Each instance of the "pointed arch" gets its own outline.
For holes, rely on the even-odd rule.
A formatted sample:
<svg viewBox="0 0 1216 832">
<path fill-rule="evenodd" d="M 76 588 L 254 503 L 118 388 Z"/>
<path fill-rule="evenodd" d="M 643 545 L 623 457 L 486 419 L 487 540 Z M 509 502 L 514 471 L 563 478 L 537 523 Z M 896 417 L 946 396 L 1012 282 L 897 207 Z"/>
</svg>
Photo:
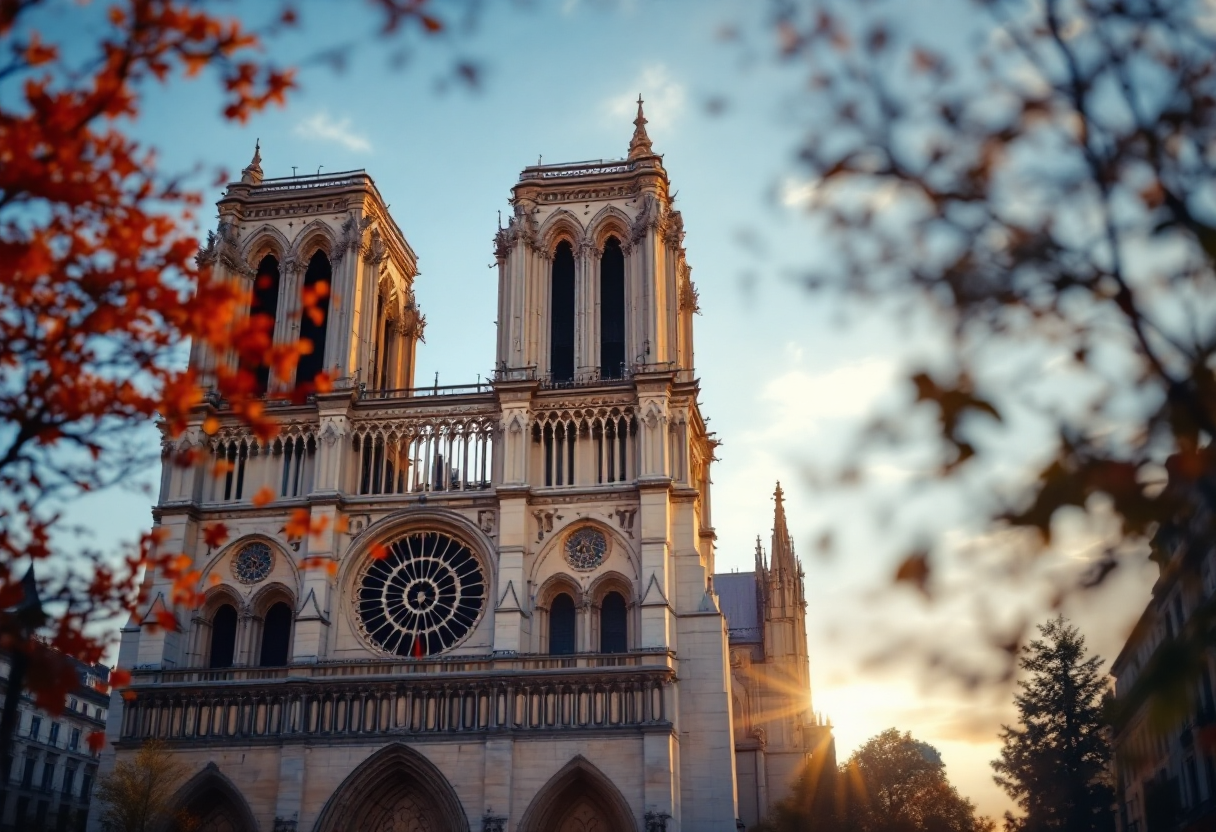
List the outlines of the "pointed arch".
<svg viewBox="0 0 1216 832">
<path fill-rule="evenodd" d="M 517 828 L 521 832 L 561 832 L 566 821 L 583 813 L 585 817 L 599 817 L 603 829 L 637 831 L 639 827 L 633 811 L 615 784 L 596 767 L 581 755 L 576 755 L 539 790 L 527 808 Z"/>
<path fill-rule="evenodd" d="M 401 743 L 395 743 L 376 752 L 352 771 L 325 804 L 314 827 L 315 832 L 343 832 L 353 829 L 376 831 L 394 828 L 390 825 L 396 816 L 405 815 L 418 823 L 417 828 L 426 832 L 468 832 L 469 826 L 466 812 L 449 781 L 435 765 L 419 753 Z"/>
<path fill-rule="evenodd" d="M 577 251 L 580 242 L 585 238 L 583 226 L 575 215 L 567 209 L 562 208 L 555 211 L 547 217 L 541 226 L 537 235 L 542 249 L 546 257 L 552 258 L 558 244 L 564 240 L 570 243 L 572 250 Z"/>
<path fill-rule="evenodd" d="M 223 774 L 214 762 L 210 762 L 179 789 L 171 804 L 198 821 L 197 832 L 258 832 L 258 824 L 244 796 L 228 777 Z M 171 820 L 162 827 L 161 832 L 172 832 L 177 825 Z"/>
<path fill-rule="evenodd" d="M 281 263 L 288 255 L 292 248 L 292 244 L 280 230 L 268 224 L 264 224 L 249 234 L 241 245 L 241 255 L 244 261 L 252 267 L 256 267 L 259 261 L 268 254 L 277 258 Z"/>
<path fill-rule="evenodd" d="M 608 205 L 601 209 L 593 218 L 587 228 L 587 239 L 601 252 L 608 237 L 615 236 L 621 241 L 622 245 L 629 239 L 629 232 L 632 222 L 628 215 L 619 208 L 613 205 Z"/>
<path fill-rule="evenodd" d="M 550 344 L 549 370 L 553 382 L 569 382 L 574 380 L 576 361 L 576 264 L 573 244 L 563 237 L 557 243 L 552 252 L 549 301 L 550 323 Z M 573 456 L 573 444 L 571 443 L 571 456 Z"/>
<path fill-rule="evenodd" d="M 306 265 L 309 259 L 318 251 L 322 251 L 332 261 L 338 248 L 338 236 L 332 227 L 324 220 L 316 219 L 306 225 L 295 238 L 291 248 L 290 254 L 293 259 L 302 266 Z"/>
<path fill-rule="evenodd" d="M 333 292 L 333 261 L 331 256 L 319 246 L 308 257 L 303 284 L 304 292 L 315 290 L 321 283 L 328 284 L 329 290 L 315 302 L 316 315 L 306 314 L 301 318 L 300 339 L 309 341 L 312 351 L 302 356 L 298 362 L 295 381 L 297 386 L 312 383 L 325 367 L 325 354 L 327 342 L 330 298 Z"/>
</svg>

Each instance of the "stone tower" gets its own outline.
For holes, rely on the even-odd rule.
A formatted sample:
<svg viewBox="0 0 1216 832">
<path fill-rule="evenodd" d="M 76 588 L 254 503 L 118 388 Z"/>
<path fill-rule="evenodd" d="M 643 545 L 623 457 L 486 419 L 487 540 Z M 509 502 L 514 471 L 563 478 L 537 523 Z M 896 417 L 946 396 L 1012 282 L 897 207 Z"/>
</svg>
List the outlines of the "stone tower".
<svg viewBox="0 0 1216 832">
<path fill-rule="evenodd" d="M 727 627 L 713 590 L 714 534 L 710 512 L 710 467 L 716 445 L 700 413 L 691 341 L 696 298 L 662 160 L 652 149 L 640 103 L 627 159 L 524 168 L 511 194 L 513 214 L 497 235 L 499 326 L 494 381 L 455 387 L 414 387 L 414 355 L 425 322 L 414 299 L 415 256 L 366 172 L 265 179 L 259 153 L 219 202 L 219 225 L 199 255 L 228 280 L 248 282 L 251 314 L 272 315 L 280 343 L 307 337 L 314 348 L 288 380 L 259 367 L 259 379 L 280 434 L 269 442 L 253 437 L 213 392 L 183 437 L 169 444 L 155 518 L 171 551 L 183 551 L 199 574 L 201 605 L 172 609 L 170 582 L 149 575 L 149 604 L 123 630 L 119 665 L 133 671 L 133 685 L 111 705 L 104 769 L 151 737 L 163 738 L 193 773 L 175 799 L 209 831 L 457 830 L 560 832 L 578 828 L 726 832 L 737 824 Z M 205 386 L 235 358 L 197 348 L 190 358 Z M 324 372 L 333 387 L 294 404 L 283 392 Z M 304 296 L 324 282 L 333 288 L 320 316 L 300 315 Z M 188 449 L 199 462 L 190 468 L 174 463 Z M 207 532 L 220 524 L 229 532 L 222 544 Z M 177 624 L 160 627 L 169 608 Z"/>
</svg>

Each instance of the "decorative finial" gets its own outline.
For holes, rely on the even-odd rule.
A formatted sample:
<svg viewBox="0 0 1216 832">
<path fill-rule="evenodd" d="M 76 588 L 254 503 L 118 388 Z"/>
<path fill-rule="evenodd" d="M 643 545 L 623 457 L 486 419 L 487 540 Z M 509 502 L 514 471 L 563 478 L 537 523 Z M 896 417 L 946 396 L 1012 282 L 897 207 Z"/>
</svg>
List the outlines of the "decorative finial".
<svg viewBox="0 0 1216 832">
<path fill-rule="evenodd" d="M 783 491 L 780 485 L 780 481 L 776 481 L 776 488 L 774 494 L 775 500 L 780 504 L 783 500 Z"/>
<path fill-rule="evenodd" d="M 643 110 L 643 98 L 639 93 L 637 116 L 634 121 L 635 130 L 629 146 L 628 158 L 632 160 L 642 157 L 652 155 L 652 145 L 645 128 L 647 122 Z"/>
<path fill-rule="evenodd" d="M 255 142 L 255 151 L 250 164 L 242 170 L 241 183 L 257 185 L 261 183 L 263 179 L 263 171 L 260 164 L 261 160 L 260 151 L 260 137 Z"/>
</svg>

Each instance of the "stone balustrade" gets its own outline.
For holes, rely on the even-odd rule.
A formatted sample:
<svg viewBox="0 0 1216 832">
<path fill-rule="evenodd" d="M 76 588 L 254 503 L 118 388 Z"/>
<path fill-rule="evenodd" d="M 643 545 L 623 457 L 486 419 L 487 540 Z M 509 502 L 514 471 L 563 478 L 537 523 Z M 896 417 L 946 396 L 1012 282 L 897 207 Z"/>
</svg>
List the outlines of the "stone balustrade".
<svg viewBox="0 0 1216 832">
<path fill-rule="evenodd" d="M 418 737 L 467 733 L 573 730 L 613 731 L 671 727 L 667 688 L 675 679 L 673 671 L 664 665 L 609 668 L 549 670 L 522 674 L 513 672 L 418 674 L 403 678 L 341 676 L 328 678 L 288 676 L 275 679 L 208 681 L 180 684 L 142 684 L 139 678 L 125 693 L 121 740 L 135 741 L 156 737 L 167 741 L 274 742 L 312 741 L 321 738 L 396 735 Z"/>
</svg>

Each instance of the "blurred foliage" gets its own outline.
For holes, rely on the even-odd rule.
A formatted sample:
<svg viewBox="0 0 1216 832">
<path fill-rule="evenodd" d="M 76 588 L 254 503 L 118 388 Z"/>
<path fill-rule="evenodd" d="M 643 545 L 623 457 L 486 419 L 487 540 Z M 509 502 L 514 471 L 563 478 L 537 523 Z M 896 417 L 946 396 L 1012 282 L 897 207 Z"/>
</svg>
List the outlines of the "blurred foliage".
<svg viewBox="0 0 1216 832">
<path fill-rule="evenodd" d="M 273 345 L 269 315 L 245 315 L 250 287 L 214 277 L 193 230 L 201 195 L 183 188 L 181 178 L 158 170 L 155 152 L 132 138 L 147 93 L 155 86 L 196 77 L 220 86 L 224 119 L 242 122 L 269 105 L 283 104 L 296 88 L 296 71 L 278 64 L 265 47 L 276 36 L 300 23 L 301 13 L 291 2 L 257 7 L 267 24 L 259 32 L 232 18 L 229 3 L 168 0 L 120 0 L 92 15 L 93 38 L 66 48 L 52 39 L 63 32 L 64 4 L 48 0 L 0 2 L 0 611 L 15 610 L 26 596 L 20 578 L 30 563 L 51 562 L 38 570 L 42 600 L 53 613 L 49 627 L 37 633 L 9 612 L 0 612 L 0 651 L 29 656 L 27 684 L 41 707 L 57 714 L 78 679 L 57 650 L 91 664 L 100 660 L 114 633 L 90 625 L 118 618 L 138 608 L 144 570 L 157 569 L 175 582 L 174 602 L 192 607 L 200 576 L 189 558 L 163 549 L 151 532 L 126 557 L 112 551 L 70 550 L 60 512 L 66 500 L 128 482 L 135 471 L 160 457 L 132 429 L 158 418 L 166 444 L 172 442 L 204 397 L 192 370 L 181 369 L 171 354 L 189 339 L 233 352 L 238 361 L 220 371 L 214 395 L 265 441 L 277 432 L 259 389 L 258 368 L 273 367 L 280 378 L 291 378 L 297 359 L 313 349 L 308 340 Z M 476 3 L 437 4 L 423 0 L 371 0 L 358 8 L 385 37 L 434 36 L 448 30 L 449 16 Z M 325 373 L 288 394 L 297 401 L 330 385 Z M 301 312 L 315 318 L 329 288 L 319 285 Z M 314 531 L 306 514 L 291 521 L 302 535 Z M 161 609 L 161 626 L 178 627 L 174 613 Z M 224 540 L 226 528 L 208 530 L 213 546 Z M 477 72 L 457 67 L 456 74 L 473 84 Z M 168 464 L 191 465 L 195 460 L 180 454 Z"/>
<path fill-rule="evenodd" d="M 1194 689 L 1203 651 L 1212 644 L 1212 606 L 1197 576 L 1214 538 L 1216 391 L 1216 16 L 1202 0 L 976 0 L 947 35 L 923 30 L 908 3 L 774 0 L 771 6 L 779 54 L 807 80 L 792 110 L 807 127 L 799 148 L 809 222 L 832 252 L 801 275 L 808 289 L 897 310 L 931 323 L 944 348 L 905 370 L 913 410 L 875 421 L 839 481 L 856 483 L 870 459 L 902 450 L 933 451 L 927 479 L 965 489 L 967 504 L 983 515 L 990 539 L 1007 543 L 1005 576 L 1022 575 L 1057 542 L 1063 517 L 1083 515 L 1102 542 L 1088 570 L 1055 589 L 1052 605 L 1104 584 L 1130 559 L 1139 564 L 1152 544 L 1165 588 L 1178 581 L 1197 612 L 1175 646 L 1182 653 L 1142 676 L 1134 696 L 1140 703 L 1171 695 L 1175 702 L 1151 705 L 1156 712 L 1179 711 L 1179 696 Z M 894 576 L 933 597 L 945 551 L 942 541 L 909 552 Z M 1010 679 L 1026 625 L 992 636 Z M 1017 455 L 1009 445 L 1026 439 L 1029 421 L 1055 440 Z M 974 580 L 966 592 L 993 588 Z M 1160 626 L 1150 613 L 1141 630 Z"/>
</svg>

